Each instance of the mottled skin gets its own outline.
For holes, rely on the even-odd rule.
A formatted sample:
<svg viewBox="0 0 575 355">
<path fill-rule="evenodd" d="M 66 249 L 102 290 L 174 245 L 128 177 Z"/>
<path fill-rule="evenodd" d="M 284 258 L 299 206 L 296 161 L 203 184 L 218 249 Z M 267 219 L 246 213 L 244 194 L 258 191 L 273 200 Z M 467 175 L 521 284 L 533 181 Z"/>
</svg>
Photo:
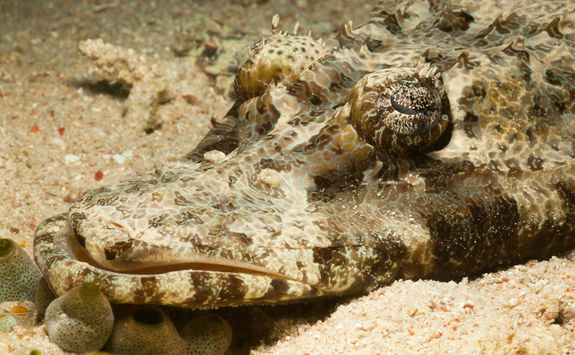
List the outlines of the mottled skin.
<svg viewBox="0 0 575 355">
<path fill-rule="evenodd" d="M 470 1 L 451 6 L 439 1 L 380 2 L 369 22 L 356 28 L 346 25 L 324 45 L 308 37 L 277 33 L 253 46 L 251 57 L 236 78 L 237 102 L 225 117 L 216 121 L 210 134 L 181 161 L 113 186 L 90 191 L 71 205 L 69 212 L 44 221 L 35 233 L 35 259 L 54 291 L 59 294 L 86 281 L 93 282 L 115 303 L 143 303 L 198 308 L 296 301 L 317 297 L 368 292 L 397 278 L 429 278 L 450 279 L 534 257 L 546 257 L 575 245 L 575 138 L 575 53 L 574 4 L 570 1 L 527 1 Z M 440 120 L 429 127 L 436 133 L 420 133 L 424 143 L 414 145 L 396 135 L 377 138 L 373 122 L 362 116 L 370 107 L 391 114 L 410 110 L 410 101 L 385 98 L 385 87 L 401 87 L 414 78 L 430 86 L 429 100 L 421 104 L 423 115 L 436 113 Z"/>
</svg>

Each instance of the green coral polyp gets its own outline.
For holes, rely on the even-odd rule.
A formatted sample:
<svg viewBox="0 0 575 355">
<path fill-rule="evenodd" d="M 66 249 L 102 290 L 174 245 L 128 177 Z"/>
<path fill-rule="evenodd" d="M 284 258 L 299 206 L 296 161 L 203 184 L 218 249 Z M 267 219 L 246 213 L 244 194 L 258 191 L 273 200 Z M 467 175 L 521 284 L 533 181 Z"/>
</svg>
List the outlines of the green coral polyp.
<svg viewBox="0 0 575 355">
<path fill-rule="evenodd" d="M 188 343 L 186 354 L 207 354 L 220 355 L 224 354 L 231 344 L 232 340 L 232 329 L 226 320 L 215 314 L 208 314 L 196 318 L 187 323 L 183 328 L 181 332 L 181 337 Z"/>
<path fill-rule="evenodd" d="M 231 344 L 232 336 L 232 330 L 228 323 L 222 318 L 213 314 L 199 316 L 188 322 L 178 331 L 167 314 L 163 310 L 153 307 L 140 307 L 121 317 L 116 323 L 112 334 L 105 348 L 116 354 L 128 355 L 157 354 L 171 354 L 175 355 L 186 354 L 220 355 L 225 353 Z"/>
<path fill-rule="evenodd" d="M 161 324 L 164 322 L 164 318 L 163 314 L 155 309 L 151 308 L 141 308 L 135 312 L 133 316 L 134 320 L 141 324 L 145 326 L 156 326 Z"/>
<path fill-rule="evenodd" d="M 99 295 L 100 291 L 98 287 L 95 283 L 87 283 L 83 285 L 82 284 L 80 291 L 81 298 L 82 297 L 94 297 L 98 295 Z"/>
<path fill-rule="evenodd" d="M 39 280 L 41 279 L 42 275 L 28 255 L 17 243 L 10 239 L 4 238 L 0 240 L 0 302 L 11 301 L 33 301 L 35 296 Z"/>
<path fill-rule="evenodd" d="M 0 239 L 0 258 L 4 257 L 10 253 L 13 249 L 14 248 L 14 244 L 12 240 L 8 239 Z"/>
<path fill-rule="evenodd" d="M 82 353 L 99 350 L 105 344 L 113 329 L 114 318 L 110 304 L 105 296 L 94 283 L 88 283 L 72 289 L 52 302 L 48 307 L 46 313 L 46 330 L 51 341 L 68 351 Z"/>
<path fill-rule="evenodd" d="M 183 354 L 186 345 L 179 335 L 176 329 L 167 314 L 158 308 L 150 307 L 137 308 L 133 313 L 125 315 L 116 322 L 114 329 L 106 348 L 115 354 L 129 355 L 156 354 Z"/>
<path fill-rule="evenodd" d="M 12 353 L 12 355 L 42 355 L 42 352 L 39 350 L 35 349 L 31 349 L 27 348 L 28 349 L 22 349 L 16 352 Z"/>
</svg>

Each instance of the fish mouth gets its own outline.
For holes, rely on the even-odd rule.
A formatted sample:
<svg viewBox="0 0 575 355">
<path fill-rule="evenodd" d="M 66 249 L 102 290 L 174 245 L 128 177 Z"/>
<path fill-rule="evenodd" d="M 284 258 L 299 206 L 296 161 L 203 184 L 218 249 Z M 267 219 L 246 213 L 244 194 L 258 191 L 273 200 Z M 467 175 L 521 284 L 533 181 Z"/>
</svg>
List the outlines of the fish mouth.
<svg viewBox="0 0 575 355">
<path fill-rule="evenodd" d="M 231 306 L 280 303 L 288 303 L 292 300 L 298 300 L 323 296 L 324 292 L 313 286 L 259 266 L 247 263 L 199 256 L 189 258 L 188 262 L 161 263 L 146 265 L 125 265 L 121 267 L 104 264 L 95 259 L 78 240 L 66 213 L 47 219 L 38 226 L 35 235 L 34 253 L 36 262 L 53 292 L 60 295 L 87 282 L 95 282 L 112 303 L 165 305 L 196 309 L 205 309 Z"/>
<path fill-rule="evenodd" d="M 269 276 L 289 279 L 285 276 L 264 267 L 246 262 L 210 256 L 179 249 L 162 248 L 162 246 L 148 245 L 144 242 L 128 238 L 107 246 L 105 253 L 106 260 L 97 260 L 86 248 L 82 242 L 83 238 L 78 238 L 78 233 L 72 229 L 68 222 L 67 228 L 61 230 L 59 237 L 76 260 L 87 264 L 95 268 L 115 273 L 135 275 L 151 275 L 188 270 L 188 271 L 230 273 Z M 122 250 L 122 256 L 114 257 L 113 249 Z"/>
<path fill-rule="evenodd" d="M 67 250 L 73 258 L 79 262 L 85 263 L 95 268 L 115 273 L 135 275 L 152 275 L 187 270 L 201 272 L 213 272 L 257 275 L 288 279 L 289 277 L 264 267 L 244 261 L 235 260 L 223 257 L 216 257 L 198 252 L 198 249 L 207 249 L 212 252 L 215 248 L 195 245 L 191 248 L 168 248 L 163 245 L 154 245 L 122 235 L 122 238 L 109 238 L 115 240 L 110 242 L 101 250 L 97 250 L 103 257 L 97 257 L 86 248 L 85 239 L 68 223 L 61 228 L 56 237 L 55 243 L 63 250 Z"/>
</svg>

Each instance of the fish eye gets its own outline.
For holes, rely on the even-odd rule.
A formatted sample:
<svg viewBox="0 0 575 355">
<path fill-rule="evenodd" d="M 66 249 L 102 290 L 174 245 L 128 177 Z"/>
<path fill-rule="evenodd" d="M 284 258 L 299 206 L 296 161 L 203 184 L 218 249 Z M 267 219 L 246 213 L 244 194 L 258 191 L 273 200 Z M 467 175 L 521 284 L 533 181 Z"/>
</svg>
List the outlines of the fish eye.
<svg viewBox="0 0 575 355">
<path fill-rule="evenodd" d="M 428 151 L 444 132 L 449 122 L 449 105 L 440 80 L 433 70 L 428 67 L 421 69 L 405 69 L 399 73 L 384 69 L 368 74 L 355 85 L 350 94 L 351 108 L 351 123 L 362 139 L 375 147 L 378 152 L 390 152 L 398 154 L 414 154 Z"/>
</svg>

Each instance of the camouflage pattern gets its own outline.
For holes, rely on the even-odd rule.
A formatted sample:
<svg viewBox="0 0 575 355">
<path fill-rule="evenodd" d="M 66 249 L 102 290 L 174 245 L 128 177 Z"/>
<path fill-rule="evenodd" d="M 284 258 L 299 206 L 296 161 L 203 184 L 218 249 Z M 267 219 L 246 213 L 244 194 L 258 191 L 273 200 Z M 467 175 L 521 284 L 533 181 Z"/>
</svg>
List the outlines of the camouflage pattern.
<svg viewBox="0 0 575 355">
<path fill-rule="evenodd" d="M 36 229 L 35 259 L 54 291 L 59 294 L 85 282 L 94 282 L 115 303 L 153 304 L 197 308 L 298 301 L 317 297 L 365 293 L 399 278 L 452 279 L 535 257 L 544 258 L 575 245 L 575 16 L 575 4 L 569 0 L 475 1 L 450 2 L 430 1 L 385 1 L 378 4 L 368 22 L 357 27 L 345 23 L 334 37 L 325 41 L 308 36 L 276 32 L 251 47 L 249 57 L 235 79 L 238 100 L 224 118 L 214 120 L 211 132 L 184 159 L 119 184 L 87 192 L 64 214 L 46 220 Z"/>
</svg>

